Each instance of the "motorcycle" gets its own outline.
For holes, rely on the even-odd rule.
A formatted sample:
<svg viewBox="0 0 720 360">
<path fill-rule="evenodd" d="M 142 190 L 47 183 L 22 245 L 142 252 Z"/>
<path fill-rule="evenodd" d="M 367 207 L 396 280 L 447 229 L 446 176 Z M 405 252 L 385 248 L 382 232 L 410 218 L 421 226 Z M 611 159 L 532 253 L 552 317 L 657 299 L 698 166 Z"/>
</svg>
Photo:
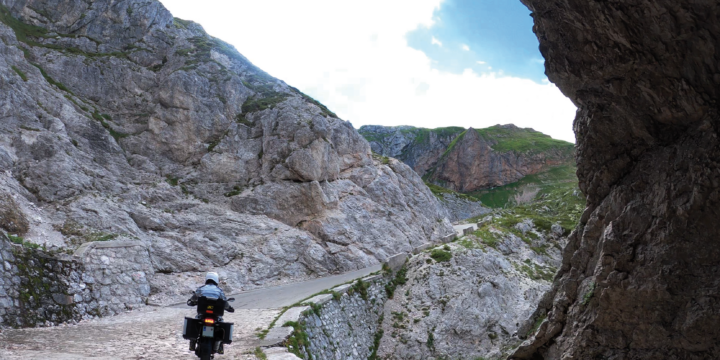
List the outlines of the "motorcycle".
<svg viewBox="0 0 720 360">
<path fill-rule="evenodd" d="M 225 310 L 225 301 L 221 299 L 206 297 L 202 296 L 194 303 L 190 300 L 186 301 L 188 306 L 197 306 L 197 317 L 193 318 L 189 317 L 184 317 L 183 338 L 191 342 L 190 350 L 194 350 L 196 355 L 202 360 L 209 360 L 213 359 L 216 353 L 222 353 L 222 344 L 231 344 L 234 325 L 235 324 L 221 321 Z M 226 302 L 231 302 L 236 299 L 230 297 Z"/>
</svg>

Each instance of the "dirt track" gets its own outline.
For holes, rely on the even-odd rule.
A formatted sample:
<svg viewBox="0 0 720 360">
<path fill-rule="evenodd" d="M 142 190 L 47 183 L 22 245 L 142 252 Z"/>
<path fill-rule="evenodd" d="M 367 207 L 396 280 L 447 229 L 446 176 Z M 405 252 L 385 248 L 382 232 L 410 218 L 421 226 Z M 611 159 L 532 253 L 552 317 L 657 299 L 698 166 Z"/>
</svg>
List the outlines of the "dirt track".
<svg viewBox="0 0 720 360">
<path fill-rule="evenodd" d="M 188 342 L 182 338 L 183 317 L 195 315 L 195 310 L 183 304 L 167 307 L 149 307 L 117 316 L 83 321 L 77 324 L 46 328 L 18 329 L 8 329 L 0 332 L 0 360 L 36 360 L 59 359 L 63 360 L 86 359 L 102 360 L 119 359 L 147 359 L 190 360 L 198 358 L 188 349 Z M 274 287 L 259 289 L 232 295 L 237 300 L 231 304 L 236 308 L 235 313 L 225 313 L 224 320 L 235 324 L 233 344 L 225 347 L 225 355 L 216 355 L 215 360 L 255 359 L 254 350 L 260 344 L 256 334 L 258 330 L 267 328 L 283 308 L 318 292 L 380 270 L 379 265 L 369 268 L 328 277 Z"/>
<path fill-rule="evenodd" d="M 16 330 L 6 330 L 0 333 L 0 360 L 29 359 L 36 360 L 57 359 L 67 360 L 76 359 L 167 359 L 188 360 L 197 359 L 193 353 L 187 350 L 188 342 L 182 338 L 183 317 L 193 315 L 194 309 L 166 308 L 149 308 L 113 317 L 81 322 L 76 325 L 70 325 L 51 328 L 40 328 Z M 226 346 L 226 355 L 217 355 L 215 359 L 255 359 L 253 351 L 257 345 L 256 328 L 266 328 L 278 313 L 280 309 L 239 309 L 233 314 L 227 313 L 224 320 L 235 323 L 234 344 Z"/>
</svg>

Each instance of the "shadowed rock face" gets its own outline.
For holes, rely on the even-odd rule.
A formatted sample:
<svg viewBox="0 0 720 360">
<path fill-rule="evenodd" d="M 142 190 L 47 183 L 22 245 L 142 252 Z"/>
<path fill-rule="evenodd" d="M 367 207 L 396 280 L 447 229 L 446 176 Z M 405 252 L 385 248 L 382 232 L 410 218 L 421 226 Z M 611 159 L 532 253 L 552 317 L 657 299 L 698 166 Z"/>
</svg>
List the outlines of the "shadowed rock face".
<svg viewBox="0 0 720 360">
<path fill-rule="evenodd" d="M 524 359 L 720 359 L 720 225 L 719 221 L 720 182 L 717 99 L 720 89 L 720 4 L 715 1 L 660 0 L 608 1 L 558 1 L 522 0 L 532 11 L 548 77 L 580 108 L 575 121 L 578 173 L 581 188 L 587 196 L 587 208 L 564 253 L 563 265 L 550 292 L 540 306 L 533 321 L 547 313 L 547 319 L 513 356 Z"/>
</svg>

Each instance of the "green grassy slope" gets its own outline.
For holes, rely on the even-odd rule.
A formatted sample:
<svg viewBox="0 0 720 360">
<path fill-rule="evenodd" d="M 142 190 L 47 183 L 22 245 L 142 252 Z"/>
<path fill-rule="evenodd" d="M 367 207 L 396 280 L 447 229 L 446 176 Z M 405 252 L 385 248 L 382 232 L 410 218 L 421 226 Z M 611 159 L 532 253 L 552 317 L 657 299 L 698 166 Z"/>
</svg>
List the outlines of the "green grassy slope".
<svg viewBox="0 0 720 360">
<path fill-rule="evenodd" d="M 577 224 L 585 206 L 585 197 L 577 186 L 577 179 L 572 172 L 573 181 L 570 177 L 570 168 L 556 168 L 542 174 L 532 176 L 537 177 L 532 184 L 539 186 L 539 191 L 533 199 L 525 203 L 517 204 L 510 202 L 505 202 L 505 208 L 496 210 L 494 214 L 498 217 L 492 222 L 496 225 L 509 229 L 525 219 L 532 219 L 536 227 L 548 231 L 553 224 L 558 223 L 563 227 L 565 233 L 569 233 Z M 511 195 L 510 184 L 499 190 Z M 468 222 L 476 221 L 480 219 L 472 219 Z M 495 194 L 499 199 L 502 195 Z"/>
<path fill-rule="evenodd" d="M 477 129 L 478 134 L 487 140 L 498 142 L 491 147 L 496 151 L 503 152 L 511 151 L 522 152 L 543 152 L 554 148 L 571 153 L 574 148 L 574 144 L 565 141 L 554 139 L 547 135 L 530 129 L 512 128 L 498 125 L 482 129 Z"/>
<path fill-rule="evenodd" d="M 500 208 L 515 205 L 515 196 L 527 192 L 533 192 L 537 189 L 537 194 L 535 198 L 541 197 L 545 194 L 572 189 L 578 189 L 578 182 L 576 174 L 576 167 L 573 165 L 562 165 L 537 174 L 527 176 L 517 182 L 494 188 L 477 191 L 469 194 L 481 200 L 487 207 Z"/>
</svg>

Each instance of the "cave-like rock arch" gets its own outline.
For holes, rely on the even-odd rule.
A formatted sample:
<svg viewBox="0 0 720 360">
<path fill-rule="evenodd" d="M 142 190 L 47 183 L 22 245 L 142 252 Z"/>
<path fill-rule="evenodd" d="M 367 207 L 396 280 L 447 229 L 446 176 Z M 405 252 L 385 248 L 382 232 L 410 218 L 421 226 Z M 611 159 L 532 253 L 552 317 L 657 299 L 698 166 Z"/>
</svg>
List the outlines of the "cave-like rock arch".
<svg viewBox="0 0 720 360">
<path fill-rule="evenodd" d="M 522 0 L 532 11 L 541 52 L 546 57 L 546 74 L 578 107 L 576 122 L 578 175 L 588 206 L 565 251 L 563 265 L 545 302 L 539 306 L 538 319 L 547 314 L 547 320 L 513 355 L 519 359 L 720 359 L 720 148 L 717 98 L 720 92 L 720 1 L 708 0 Z"/>
</svg>

